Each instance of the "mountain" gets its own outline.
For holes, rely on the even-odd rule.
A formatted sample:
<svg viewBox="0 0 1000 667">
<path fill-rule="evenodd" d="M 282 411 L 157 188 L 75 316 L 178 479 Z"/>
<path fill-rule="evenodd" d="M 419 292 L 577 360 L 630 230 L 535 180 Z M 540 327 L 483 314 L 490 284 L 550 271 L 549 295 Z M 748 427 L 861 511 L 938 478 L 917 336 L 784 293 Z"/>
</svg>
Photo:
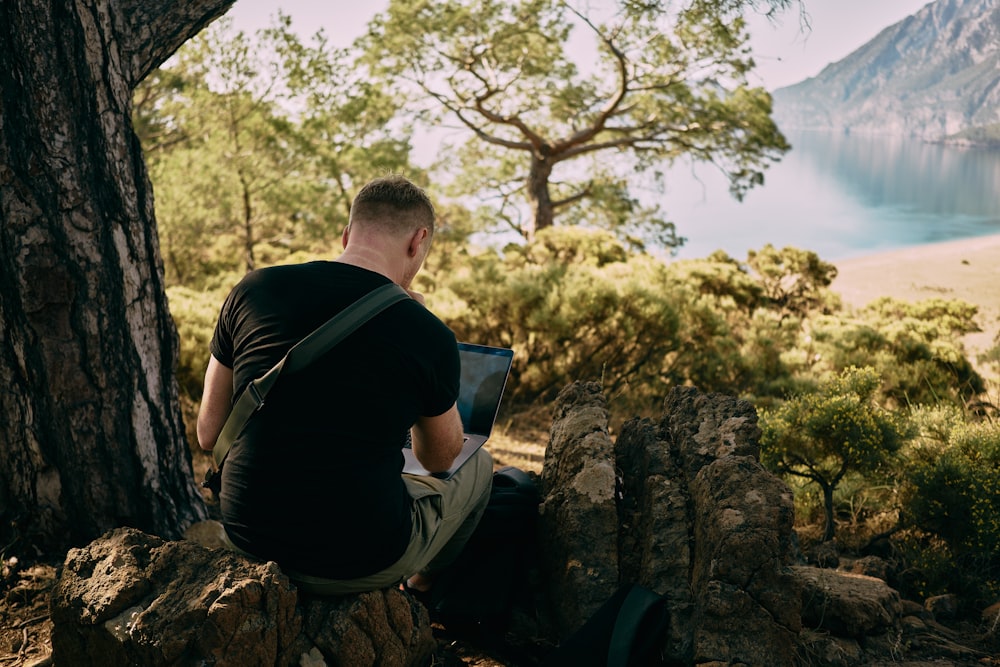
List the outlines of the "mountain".
<svg viewBox="0 0 1000 667">
<path fill-rule="evenodd" d="M 981 143 L 1000 140 L 1000 0 L 935 0 L 915 14 L 882 31 L 875 38 L 840 61 L 827 66 L 819 75 L 794 85 L 773 91 L 775 118 L 781 129 L 818 129 L 918 137 L 927 140 L 943 140 Z"/>
</svg>

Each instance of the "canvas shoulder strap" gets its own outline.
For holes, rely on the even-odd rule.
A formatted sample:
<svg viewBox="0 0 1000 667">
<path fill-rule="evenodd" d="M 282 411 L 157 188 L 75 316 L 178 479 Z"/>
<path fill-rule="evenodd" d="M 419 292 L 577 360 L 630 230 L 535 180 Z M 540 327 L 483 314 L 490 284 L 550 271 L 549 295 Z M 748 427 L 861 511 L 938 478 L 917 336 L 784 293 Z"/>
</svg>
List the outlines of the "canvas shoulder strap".
<svg viewBox="0 0 1000 667">
<path fill-rule="evenodd" d="M 328 351 L 349 334 L 383 310 L 400 301 L 411 297 L 405 290 L 391 282 L 372 291 L 339 313 L 292 347 L 278 363 L 264 375 L 250 383 L 233 406 L 213 449 L 212 455 L 217 468 L 221 466 L 233 442 L 243 429 L 250 417 L 264 405 L 265 398 L 281 372 L 292 373 L 305 367 Z"/>
</svg>

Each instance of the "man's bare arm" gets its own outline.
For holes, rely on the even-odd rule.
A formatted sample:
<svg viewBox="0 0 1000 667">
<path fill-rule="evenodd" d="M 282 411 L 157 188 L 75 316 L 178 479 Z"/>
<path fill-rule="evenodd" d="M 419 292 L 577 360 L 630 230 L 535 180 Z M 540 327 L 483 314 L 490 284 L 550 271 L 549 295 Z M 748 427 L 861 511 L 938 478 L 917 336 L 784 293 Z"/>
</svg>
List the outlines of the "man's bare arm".
<svg viewBox="0 0 1000 667">
<path fill-rule="evenodd" d="M 205 378 L 203 395 L 197 419 L 197 435 L 200 447 L 205 450 L 212 450 L 221 431 L 227 419 L 232 406 L 233 388 L 233 371 L 211 356 L 208 365 Z"/>
<path fill-rule="evenodd" d="M 450 409 L 441 415 L 433 417 L 419 417 L 412 429 L 412 445 L 414 454 L 423 467 L 430 472 L 443 472 L 448 470 L 462 449 L 464 437 L 463 428 L 457 405 L 453 405 Z"/>
</svg>

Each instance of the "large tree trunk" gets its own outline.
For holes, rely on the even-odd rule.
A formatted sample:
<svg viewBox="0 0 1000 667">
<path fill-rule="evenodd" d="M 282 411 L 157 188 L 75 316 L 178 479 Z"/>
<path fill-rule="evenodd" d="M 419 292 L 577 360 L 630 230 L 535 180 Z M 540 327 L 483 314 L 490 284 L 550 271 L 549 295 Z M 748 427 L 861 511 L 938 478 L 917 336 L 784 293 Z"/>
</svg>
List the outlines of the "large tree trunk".
<svg viewBox="0 0 1000 667">
<path fill-rule="evenodd" d="M 130 118 L 133 87 L 186 40 L 231 6 L 233 0 L 118 0 L 2 0 L 0 8 L 0 390 L 0 550 L 18 541 L 17 551 L 33 546 L 46 551 L 86 542 L 114 526 L 131 525 L 170 538 L 206 513 L 193 479 L 174 375 L 179 343 L 167 306 L 149 180 Z"/>
</svg>

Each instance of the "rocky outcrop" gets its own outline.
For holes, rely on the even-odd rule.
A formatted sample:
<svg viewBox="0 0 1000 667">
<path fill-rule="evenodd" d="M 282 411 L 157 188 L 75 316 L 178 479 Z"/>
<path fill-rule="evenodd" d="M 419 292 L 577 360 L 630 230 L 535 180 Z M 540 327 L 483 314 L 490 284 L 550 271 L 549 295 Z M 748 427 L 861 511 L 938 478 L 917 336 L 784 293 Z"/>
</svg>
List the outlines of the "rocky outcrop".
<svg viewBox="0 0 1000 667">
<path fill-rule="evenodd" d="M 665 415 L 658 425 L 644 419 L 628 422 L 614 444 L 608 433 L 606 408 L 598 385 L 577 383 L 566 388 L 559 396 L 543 476 L 543 509 L 540 517 L 543 567 L 551 590 L 557 627 L 564 636 L 580 626 L 587 616 L 622 583 L 637 582 L 667 596 L 672 613 L 669 634 L 664 640 L 669 658 L 685 663 L 792 665 L 801 616 L 799 585 L 791 573 L 793 498 L 788 486 L 759 466 L 757 416 L 750 403 L 719 395 L 705 395 L 692 388 L 675 388 L 665 402 Z"/>
<path fill-rule="evenodd" d="M 600 386 L 595 383 L 574 383 L 562 391 L 557 402 L 541 479 L 543 491 L 539 522 L 539 551 L 546 565 L 546 586 L 560 632 L 565 635 L 581 626 L 617 588 L 619 577 L 617 488 L 613 444 L 609 435 L 607 405 Z"/>
<path fill-rule="evenodd" d="M 857 639 L 885 633 L 897 629 L 903 612 L 903 605 L 899 594 L 880 579 L 863 575 L 805 566 L 797 566 L 792 569 L 793 576 L 801 583 L 803 622 L 806 626 L 816 629 L 822 628 L 839 637 Z"/>
<path fill-rule="evenodd" d="M 253 665 L 415 666 L 423 664 L 435 646 L 426 609 L 403 592 L 392 589 L 350 596 L 311 599 L 300 595 L 275 564 L 256 562 L 225 550 L 212 550 L 190 541 L 167 541 L 125 527 L 110 532 L 83 548 L 70 550 L 51 598 L 53 662 L 60 665 L 113 667 L 131 665 L 150 667 L 191 664 L 242 667 Z"/>
</svg>

